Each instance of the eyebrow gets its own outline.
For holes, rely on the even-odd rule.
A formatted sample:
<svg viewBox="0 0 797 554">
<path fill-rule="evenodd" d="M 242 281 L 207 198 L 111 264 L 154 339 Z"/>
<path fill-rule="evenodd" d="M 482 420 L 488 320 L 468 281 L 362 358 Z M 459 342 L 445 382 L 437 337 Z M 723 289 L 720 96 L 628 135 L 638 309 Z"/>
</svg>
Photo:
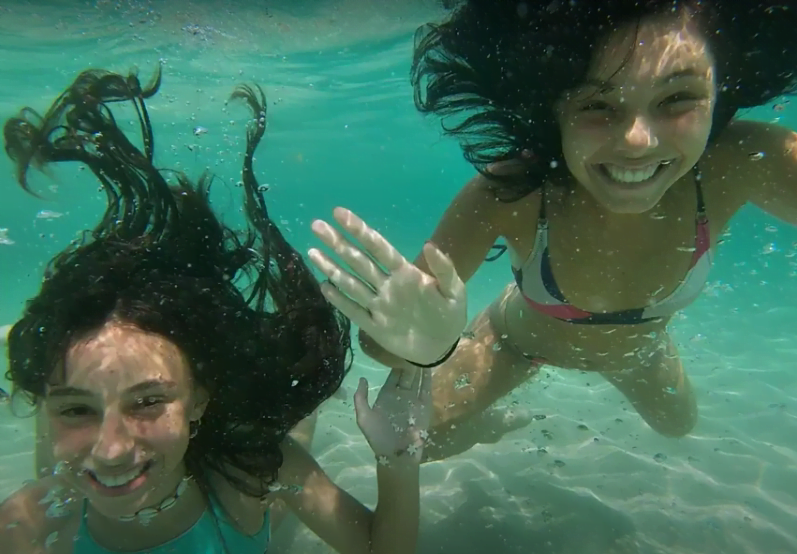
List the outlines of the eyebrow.
<svg viewBox="0 0 797 554">
<path fill-rule="evenodd" d="M 658 78 L 654 81 L 653 86 L 662 86 L 670 83 L 676 80 L 684 78 L 690 78 L 701 77 L 702 73 L 693 67 L 685 68 L 686 69 L 677 70 L 667 75 Z M 609 92 L 618 87 L 609 81 L 595 78 L 589 78 L 584 81 L 584 85 L 594 86 L 598 88 L 603 92 Z"/>
<path fill-rule="evenodd" d="M 170 389 L 176 387 L 176 383 L 172 381 L 154 379 L 141 382 L 126 389 L 122 394 L 131 394 L 140 393 L 155 388 L 163 388 Z M 69 396 L 82 397 L 90 397 L 95 395 L 87 390 L 69 386 L 58 386 L 50 389 L 47 394 L 47 397 L 65 397 Z"/>
</svg>

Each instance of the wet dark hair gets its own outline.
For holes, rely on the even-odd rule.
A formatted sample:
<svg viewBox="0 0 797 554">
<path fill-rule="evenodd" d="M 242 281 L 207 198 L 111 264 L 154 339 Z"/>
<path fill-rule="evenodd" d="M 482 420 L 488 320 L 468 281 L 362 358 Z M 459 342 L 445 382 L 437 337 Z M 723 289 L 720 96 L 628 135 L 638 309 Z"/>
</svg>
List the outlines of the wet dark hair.
<svg viewBox="0 0 797 554">
<path fill-rule="evenodd" d="M 18 183 L 29 193 L 28 169 L 58 162 L 81 162 L 93 172 L 107 195 L 108 205 L 101 222 L 86 236 L 55 257 L 48 266 L 39 294 L 28 302 L 22 318 L 13 327 L 8 338 L 9 370 L 7 376 L 14 384 L 14 393 L 35 403 L 45 395 L 47 384 L 63 378 L 63 363 L 68 347 L 112 319 L 164 337 L 176 345 L 189 361 L 195 381 L 211 394 L 202 422 L 184 457 L 189 473 L 208 491 L 207 470 L 218 472 L 242 493 L 262 498 L 283 462 L 279 446 L 288 431 L 337 391 L 350 366 L 350 323 L 326 301 L 310 269 L 271 219 L 253 170 L 253 155 L 266 129 L 266 101 L 260 87 L 238 86 L 231 98 L 245 102 L 254 117 L 248 124 L 242 178 L 247 229 L 237 231 L 222 224 L 208 203 L 212 179 L 206 173 L 196 184 L 177 171 L 172 185 L 154 164 L 155 142 L 145 101 L 157 93 L 161 83 L 161 69 L 144 88 L 135 73 L 124 76 L 102 70 L 83 71 L 42 117 L 28 107 L 4 124 L 5 150 L 15 164 Z M 110 105 L 130 101 L 138 115 L 143 149 L 136 148 L 116 123 Z M 241 472 L 254 479 L 240 478 Z"/>
<path fill-rule="evenodd" d="M 688 0 L 604 0 L 592 3 L 563 0 L 466 0 L 442 24 L 427 24 L 417 30 L 412 73 L 416 107 L 422 112 L 442 116 L 444 131 L 460 140 L 466 159 L 492 181 L 497 198 L 512 202 L 538 189 L 556 170 L 565 171 L 560 132 L 553 107 L 563 93 L 584 82 L 594 49 L 610 31 L 624 24 L 638 24 L 645 16 L 689 10 L 706 37 L 716 63 L 718 91 L 710 141 L 717 137 L 741 109 L 760 106 L 797 90 L 797 10 L 779 1 Z M 526 173 L 519 176 L 499 176 L 490 174 L 488 164 L 513 159 L 526 160 Z M 445 122 L 454 115 L 460 118 L 449 125 Z M 528 150 L 533 156 L 520 156 Z"/>
</svg>

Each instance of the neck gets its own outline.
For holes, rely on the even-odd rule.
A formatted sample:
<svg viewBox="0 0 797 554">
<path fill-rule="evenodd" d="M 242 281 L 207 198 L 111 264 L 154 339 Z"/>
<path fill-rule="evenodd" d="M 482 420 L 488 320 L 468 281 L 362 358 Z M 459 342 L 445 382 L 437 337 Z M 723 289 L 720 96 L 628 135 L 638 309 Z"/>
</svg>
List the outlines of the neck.
<svg viewBox="0 0 797 554">
<path fill-rule="evenodd" d="M 637 233 L 641 229 L 649 230 L 651 225 L 663 220 L 665 214 L 669 211 L 667 207 L 672 205 L 672 201 L 675 191 L 669 190 L 659 202 L 651 209 L 640 213 L 620 213 L 612 211 L 596 200 L 591 193 L 582 186 L 577 186 L 571 193 L 567 203 L 579 212 L 579 228 L 589 228 L 592 235 L 612 235 Z"/>
<path fill-rule="evenodd" d="M 626 233 L 639 228 L 643 221 L 650 219 L 650 213 L 636 214 L 628 214 L 613 212 L 597 201 L 591 193 L 584 186 L 577 185 L 574 189 L 562 190 L 563 209 L 571 214 L 565 219 L 577 222 L 577 228 L 572 231 L 576 233 L 584 233 L 589 230 L 588 235 L 600 241 L 606 236 L 618 233 Z"/>
<path fill-rule="evenodd" d="M 649 230 L 652 223 L 659 222 L 664 222 L 666 214 L 680 213 L 684 210 L 684 206 L 694 205 L 696 195 L 694 178 L 690 171 L 669 187 L 657 204 L 647 211 L 640 213 L 623 213 L 613 212 L 597 201 L 586 188 L 578 184 L 570 190 L 567 205 L 578 210 L 579 218 L 585 218 L 583 224 L 600 233 L 610 234 L 625 233 L 635 233 L 641 228 Z"/>
</svg>

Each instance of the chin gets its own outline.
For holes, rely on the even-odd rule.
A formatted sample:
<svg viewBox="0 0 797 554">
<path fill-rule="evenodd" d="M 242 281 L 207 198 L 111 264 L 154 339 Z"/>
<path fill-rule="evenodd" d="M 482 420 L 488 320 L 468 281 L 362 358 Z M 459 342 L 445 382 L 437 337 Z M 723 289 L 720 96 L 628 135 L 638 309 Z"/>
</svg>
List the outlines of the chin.
<svg viewBox="0 0 797 554">
<path fill-rule="evenodd" d="M 108 517 L 117 517 L 124 516 L 136 511 L 148 503 L 148 498 L 159 486 L 162 480 L 158 465 L 154 462 L 150 461 L 132 470 L 125 476 L 113 478 L 100 477 L 90 471 L 85 471 L 80 478 L 80 488 L 94 508 L 99 512 Z"/>
<path fill-rule="evenodd" d="M 612 199 L 607 202 L 601 202 L 607 210 L 619 215 L 639 215 L 644 214 L 652 210 L 660 202 L 661 196 L 655 198 L 633 201 L 623 201 L 616 199 Z"/>
</svg>

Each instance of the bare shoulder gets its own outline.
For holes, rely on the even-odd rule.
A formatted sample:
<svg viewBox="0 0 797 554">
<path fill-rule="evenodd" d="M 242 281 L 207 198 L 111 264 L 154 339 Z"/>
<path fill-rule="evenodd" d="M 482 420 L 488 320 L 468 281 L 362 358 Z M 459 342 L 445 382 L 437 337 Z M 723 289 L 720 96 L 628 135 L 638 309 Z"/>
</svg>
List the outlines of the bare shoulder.
<svg viewBox="0 0 797 554">
<path fill-rule="evenodd" d="M 250 536 L 255 534 L 262 528 L 265 512 L 269 504 L 263 502 L 258 498 L 246 494 L 237 488 L 223 475 L 214 472 L 209 475 L 209 482 L 217 499 L 231 523 L 242 533 Z M 253 477 L 234 467 L 227 467 L 228 474 L 256 488 L 260 486 L 259 479 Z"/>
<path fill-rule="evenodd" d="M 295 497 L 297 491 L 307 488 L 309 484 L 311 488 L 325 486 L 329 480 L 325 473 L 313 455 L 303 446 L 289 435 L 281 444 L 281 450 L 283 454 L 283 463 L 279 471 L 278 478 L 279 486 L 274 494 L 275 498 Z"/>
<path fill-rule="evenodd" d="M 510 237 L 515 235 L 516 221 L 525 219 L 530 213 L 524 206 L 529 202 L 528 197 L 512 203 L 501 200 L 498 193 L 501 177 L 524 174 L 526 166 L 524 160 L 510 160 L 490 165 L 484 175 L 480 173 L 471 178 L 459 192 L 442 215 L 430 239 L 440 249 L 451 259 L 460 278 L 466 282 L 475 274 L 493 248 L 495 241 L 501 237 Z M 415 265 L 425 272 L 429 269 L 423 255 L 419 254 L 414 261 Z M 540 195 L 527 195 L 537 197 Z"/>
<path fill-rule="evenodd" d="M 788 149 L 794 147 L 797 140 L 797 134 L 789 128 L 774 122 L 770 123 L 745 119 L 737 119 L 730 122 L 727 126 L 712 144 L 710 151 L 724 161 L 734 161 L 738 163 L 745 161 L 759 161 L 763 156 L 785 154 Z"/>
<path fill-rule="evenodd" d="M 0 504 L 0 544 L 13 546 L 10 551 L 16 554 L 72 554 L 73 538 L 78 528 L 82 511 L 81 506 L 82 499 L 70 491 L 53 478 L 47 478 L 28 483 Z"/>
<path fill-rule="evenodd" d="M 792 160 L 797 152 L 797 133 L 779 124 L 748 120 L 733 120 L 708 148 L 701 164 L 707 186 L 717 192 L 727 201 L 740 206 L 749 200 L 751 188 L 771 178 L 787 160 Z"/>
<path fill-rule="evenodd" d="M 465 186 L 461 194 L 469 198 L 471 206 L 480 208 L 478 216 L 483 220 L 487 220 L 501 230 L 503 236 L 511 228 L 511 223 L 518 215 L 523 216 L 526 210 L 530 208 L 535 214 L 539 204 L 540 194 L 530 194 L 515 201 L 502 201 L 496 193 L 500 186 L 500 177 L 520 177 L 524 175 L 527 167 L 525 161 L 514 159 L 492 164 L 487 168 L 487 174 L 477 173 Z"/>
<path fill-rule="evenodd" d="M 709 147 L 706 152 L 712 160 L 711 164 L 721 178 L 733 179 L 740 171 L 744 174 L 757 171 L 759 167 L 766 165 L 757 163 L 769 159 L 775 159 L 793 154 L 794 149 L 797 148 L 797 133 L 779 124 L 748 120 L 733 120 Z"/>
<path fill-rule="evenodd" d="M 217 498 L 229 516 L 238 524 L 242 531 L 251 533 L 258 530 L 266 510 L 273 502 L 285 494 L 280 487 L 270 491 L 263 499 L 249 496 L 234 486 L 228 478 L 214 471 L 209 477 L 209 482 Z M 281 466 L 278 472 L 278 482 L 286 491 L 293 490 L 302 483 L 307 474 L 314 467 L 314 460 L 299 443 L 288 435 L 279 446 L 283 456 Z M 229 476 L 256 489 L 260 488 L 262 484 L 259 478 L 247 474 L 237 467 L 227 466 L 226 471 Z"/>
</svg>

